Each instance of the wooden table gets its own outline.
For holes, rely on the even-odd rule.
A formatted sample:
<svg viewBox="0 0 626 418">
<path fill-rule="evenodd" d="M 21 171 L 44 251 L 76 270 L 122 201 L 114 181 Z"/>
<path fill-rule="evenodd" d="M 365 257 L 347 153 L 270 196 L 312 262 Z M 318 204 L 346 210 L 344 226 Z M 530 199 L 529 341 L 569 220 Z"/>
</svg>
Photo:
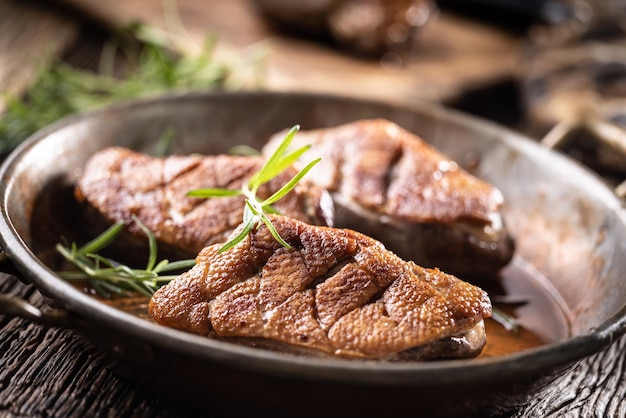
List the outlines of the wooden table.
<svg viewBox="0 0 626 418">
<path fill-rule="evenodd" d="M 463 93 L 465 89 L 488 84 L 502 78 L 515 76 L 520 40 L 487 27 L 444 14 L 424 32 L 420 52 L 404 68 L 385 68 L 376 63 L 359 60 L 315 43 L 278 36 L 241 1 L 206 1 L 180 0 L 180 13 L 190 40 L 197 43 L 208 33 L 217 32 L 222 38 L 223 53 L 228 54 L 264 41 L 270 49 L 266 88 L 278 90 L 302 90 L 357 95 L 408 104 L 424 100 L 445 102 Z M 0 417 L 77 417 L 108 416 L 183 417 L 200 415 L 160 398 L 124 379 L 119 370 L 111 368 L 103 353 L 80 335 L 65 329 L 46 328 L 25 320 L 0 315 Z M 623 375 L 626 364 L 626 338 L 622 338 L 605 351 L 581 362 L 526 406 L 505 415 L 511 417 L 577 416 L 626 417 L 626 382 Z M 74 15 L 52 13 L 53 9 L 42 9 L 28 2 L 0 0 L 0 90 L 18 92 L 26 86 L 36 73 L 33 69 L 44 51 L 57 53 L 79 38 L 80 31 Z M 104 22 L 122 23 L 137 19 L 159 26 L 165 26 L 160 1 L 118 0 L 103 2 L 95 0 L 63 0 L 68 4 L 79 7 Z M 33 286 L 22 283 L 12 276 L 0 273 L 0 293 L 20 297 L 38 307 L 45 307 L 45 302 Z"/>
<path fill-rule="evenodd" d="M 255 11 L 248 0 L 219 1 L 181 0 L 177 2 L 179 19 L 165 5 L 175 3 L 171 0 L 110 0 L 105 3 L 97 0 L 47 0 L 44 4 L 60 4 L 78 9 L 97 22 L 117 26 L 139 21 L 184 36 L 188 44 L 198 46 L 210 35 L 218 36 L 218 58 L 234 59 L 256 49 L 266 54 L 263 87 L 274 90 L 296 90 L 334 93 L 407 103 L 424 100 L 437 101 L 447 100 L 459 94 L 465 89 L 486 84 L 511 75 L 516 71 L 521 43 L 519 38 L 486 26 L 452 16 L 441 15 L 423 29 L 413 52 L 401 67 L 381 65 L 379 61 L 359 59 L 319 43 L 279 35 Z M 62 50 L 78 40 L 77 21 L 67 14 L 53 14 L 48 8 L 28 7 L 32 0 L 20 4 L 14 0 L 1 0 L 0 5 L 0 30 L 5 34 L 0 41 L 0 91 L 9 88 L 14 91 L 28 83 L 37 62 L 45 52 L 54 53 Z"/>
</svg>

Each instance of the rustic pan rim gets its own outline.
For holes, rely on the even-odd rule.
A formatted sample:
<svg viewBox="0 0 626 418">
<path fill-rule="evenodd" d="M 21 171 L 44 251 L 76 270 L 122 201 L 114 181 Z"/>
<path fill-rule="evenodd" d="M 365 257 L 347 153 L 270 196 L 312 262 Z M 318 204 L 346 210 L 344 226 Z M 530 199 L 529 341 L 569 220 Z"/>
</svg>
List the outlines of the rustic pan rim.
<svg viewBox="0 0 626 418">
<path fill-rule="evenodd" d="M 392 387 L 410 385 L 441 385 L 469 383 L 488 379 L 495 376 L 522 374 L 527 375 L 543 373 L 547 369 L 565 366 L 602 350 L 626 331 L 626 305 L 596 328 L 583 335 L 569 338 L 563 341 L 500 357 L 420 363 L 398 363 L 310 358 L 260 350 L 219 341 L 160 326 L 104 304 L 66 283 L 35 257 L 12 224 L 7 208 L 11 194 L 13 175 L 19 164 L 20 158 L 39 142 L 58 130 L 83 120 L 105 114 L 160 102 L 202 99 L 235 95 L 257 99 L 274 96 L 322 99 L 380 103 L 379 101 L 325 94 L 284 92 L 195 92 L 173 94 L 147 99 L 135 100 L 65 118 L 34 134 L 9 155 L 0 168 L 2 203 L 0 210 L 0 243 L 9 258 L 23 275 L 47 296 L 60 303 L 70 316 L 70 322 L 86 322 L 91 326 L 107 326 L 127 334 L 136 336 L 148 343 L 158 345 L 201 360 L 224 363 L 237 368 L 315 381 L 320 380 L 365 385 L 379 385 Z M 425 103 L 410 107 L 428 113 L 445 113 L 445 118 L 469 125 L 481 124 L 483 128 L 506 136 L 514 147 L 536 147 L 536 152 L 552 152 L 522 136 L 498 125 L 449 109 Z M 626 217 L 619 201 L 607 188 L 614 200 L 610 203 L 622 221 L 626 224 Z M 401 108 L 398 104 L 389 104 Z"/>
</svg>

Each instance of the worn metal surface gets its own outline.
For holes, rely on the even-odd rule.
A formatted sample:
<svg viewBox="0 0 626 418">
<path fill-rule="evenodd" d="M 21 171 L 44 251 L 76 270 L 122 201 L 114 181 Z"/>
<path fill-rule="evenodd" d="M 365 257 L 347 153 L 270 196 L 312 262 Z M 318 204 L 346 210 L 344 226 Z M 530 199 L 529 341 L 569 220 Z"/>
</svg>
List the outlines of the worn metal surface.
<svg viewBox="0 0 626 418">
<path fill-rule="evenodd" d="M 110 362 L 130 360 L 114 370 L 124 370 L 125 377 L 181 401 L 206 407 L 207 413 L 232 411 L 276 411 L 315 415 L 334 407 L 335 412 L 381 413 L 393 405 L 395 414 L 492 415 L 515 412 L 580 359 L 601 351 L 624 333 L 626 290 L 622 284 L 626 224 L 620 203 L 601 180 L 568 160 L 504 129 L 434 107 L 406 109 L 378 103 L 322 96 L 253 93 L 233 95 L 188 95 L 102 111 L 89 118 L 72 118 L 39 134 L 8 161 L 2 183 L 3 219 L 0 230 L 6 252 L 23 274 L 54 301 L 77 316 L 71 326 L 89 337 L 114 358 Z M 500 187 L 507 200 L 506 219 L 518 242 L 518 254 L 549 279 L 567 303 L 573 315 L 573 338 L 534 350 L 500 358 L 430 364 L 378 364 L 312 360 L 250 350 L 159 327 L 98 302 L 59 280 L 45 265 L 32 257 L 31 248 L 42 260 L 50 244 L 58 238 L 58 231 L 32 230 L 36 196 L 45 196 L 49 204 L 72 183 L 86 157 L 104 145 L 121 144 L 149 152 L 162 132 L 172 126 L 179 135 L 172 152 L 223 152 L 236 143 L 256 145 L 274 132 L 299 122 L 304 128 L 328 126 L 363 117 L 386 117 L 416 132 L 480 176 Z M 582 367 L 596 367 L 599 383 L 605 370 L 583 362 L 559 379 L 564 384 L 576 381 Z M 619 407 L 605 401 L 600 407 L 619 412 Z M 31 247 L 21 246 L 20 237 Z M 609 357 L 619 364 L 620 357 Z"/>
</svg>

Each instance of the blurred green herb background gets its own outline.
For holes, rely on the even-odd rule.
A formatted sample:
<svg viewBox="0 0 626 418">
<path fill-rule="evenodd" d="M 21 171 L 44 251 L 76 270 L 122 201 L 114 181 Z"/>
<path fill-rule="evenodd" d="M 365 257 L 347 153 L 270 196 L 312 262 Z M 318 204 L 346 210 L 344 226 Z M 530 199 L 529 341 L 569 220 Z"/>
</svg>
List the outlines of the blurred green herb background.
<svg viewBox="0 0 626 418">
<path fill-rule="evenodd" d="M 234 90 L 250 87 L 259 87 L 262 83 L 261 71 L 264 55 L 262 47 L 242 52 L 232 58 L 216 58 L 215 53 L 218 37 L 209 37 L 202 46 L 191 48 L 183 43 L 181 38 L 154 28 L 139 24 L 134 24 L 129 27 L 113 31 L 102 46 L 94 69 L 81 68 L 58 58 L 51 59 L 41 70 L 35 81 L 21 97 L 2 96 L 6 108 L 0 116 L 0 160 L 4 157 L 25 139 L 40 129 L 68 115 L 91 110 L 123 100 L 151 97 L 170 92 L 206 90 Z"/>
</svg>

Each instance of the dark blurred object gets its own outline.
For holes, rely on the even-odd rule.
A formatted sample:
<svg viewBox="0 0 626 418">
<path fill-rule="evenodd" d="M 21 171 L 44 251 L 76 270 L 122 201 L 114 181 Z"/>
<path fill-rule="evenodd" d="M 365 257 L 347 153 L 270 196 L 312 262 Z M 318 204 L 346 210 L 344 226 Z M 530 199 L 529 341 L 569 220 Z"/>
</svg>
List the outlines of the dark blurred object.
<svg viewBox="0 0 626 418">
<path fill-rule="evenodd" d="M 626 197 L 626 182 L 622 183 L 626 175 L 626 0 L 570 0 L 576 15 L 569 23 L 552 27 L 535 28 L 529 35 L 529 41 L 520 68 L 520 90 L 525 113 L 524 130 L 528 135 L 543 139 L 544 144 L 552 148 L 557 148 L 573 158 L 592 168 L 614 185 L 620 184 L 617 193 Z"/>
<path fill-rule="evenodd" d="M 414 43 L 417 32 L 435 15 L 438 9 L 433 1 L 429 0 L 303 0 L 299 1 L 287 0 L 252 0 L 260 12 L 279 28 L 297 34 L 335 43 L 341 48 L 365 57 L 378 58 L 389 52 L 400 53 L 409 49 Z"/>
<path fill-rule="evenodd" d="M 599 0 L 572 0 L 574 15 L 570 21 L 551 27 L 536 28 L 529 33 L 528 43 L 520 67 L 520 82 L 524 105 L 527 110 L 527 133 L 540 138 L 558 124 L 563 122 L 576 126 L 591 113 L 597 113 L 597 109 L 604 108 L 612 102 L 626 100 L 626 1 Z"/>
<path fill-rule="evenodd" d="M 528 110 L 527 130 L 539 138 L 561 121 L 573 123 L 590 112 L 614 101 L 626 98 L 626 45 L 594 42 L 580 42 L 559 46 L 537 48 L 529 51 L 521 68 L 521 87 L 524 105 Z"/>
<path fill-rule="evenodd" d="M 565 0 L 438 0 L 437 4 L 443 10 L 449 11 L 491 24 L 513 32 L 524 32 L 536 25 L 558 25 L 570 20 L 574 13 L 570 3 Z"/>
<path fill-rule="evenodd" d="M 586 0 L 582 2 L 586 9 L 581 10 L 586 13 L 587 24 L 582 39 L 592 39 L 604 42 L 611 42 L 617 39 L 625 40 L 626 34 L 626 1 L 622 0 Z"/>
<path fill-rule="evenodd" d="M 585 38 L 576 42 L 550 47 L 538 48 L 527 61 L 522 79 L 522 96 L 527 110 L 526 131 L 543 140 L 547 146 L 559 149 L 575 159 L 592 168 L 614 185 L 621 183 L 626 177 L 626 38 L 618 39 L 614 42 L 602 42 Z M 626 197 L 626 182 L 617 191 Z"/>
<path fill-rule="evenodd" d="M 575 120 L 565 120 L 555 125 L 543 139 L 543 143 L 548 147 L 558 149 L 593 169 L 612 185 L 617 186 L 616 193 L 622 198 L 626 197 L 626 148 L 626 100 L 619 99 L 610 101 L 581 115 Z"/>
<path fill-rule="evenodd" d="M 474 88 L 467 88 L 459 95 L 444 101 L 444 105 L 482 118 L 491 120 L 503 125 L 514 127 L 518 126 L 524 119 L 524 109 L 521 101 L 518 81 L 508 77 L 493 81 L 487 85 L 481 85 Z"/>
</svg>

